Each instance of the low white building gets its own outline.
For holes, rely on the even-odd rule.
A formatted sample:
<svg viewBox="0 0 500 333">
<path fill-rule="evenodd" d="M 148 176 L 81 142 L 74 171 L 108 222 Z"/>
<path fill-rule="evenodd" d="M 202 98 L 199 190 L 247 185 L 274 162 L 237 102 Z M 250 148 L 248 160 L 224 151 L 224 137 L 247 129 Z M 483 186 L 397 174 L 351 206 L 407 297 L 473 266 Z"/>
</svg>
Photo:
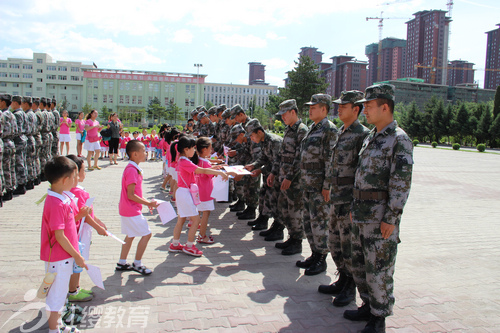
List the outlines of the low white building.
<svg viewBox="0 0 500 333">
<path fill-rule="evenodd" d="M 244 109 L 248 109 L 250 102 L 255 99 L 256 105 L 264 108 L 269 100 L 269 95 L 278 95 L 278 86 L 262 85 L 243 85 L 233 84 L 211 83 L 205 83 L 204 88 L 204 98 L 205 104 L 208 100 L 215 105 L 225 104 L 229 108 L 239 103 Z"/>
</svg>

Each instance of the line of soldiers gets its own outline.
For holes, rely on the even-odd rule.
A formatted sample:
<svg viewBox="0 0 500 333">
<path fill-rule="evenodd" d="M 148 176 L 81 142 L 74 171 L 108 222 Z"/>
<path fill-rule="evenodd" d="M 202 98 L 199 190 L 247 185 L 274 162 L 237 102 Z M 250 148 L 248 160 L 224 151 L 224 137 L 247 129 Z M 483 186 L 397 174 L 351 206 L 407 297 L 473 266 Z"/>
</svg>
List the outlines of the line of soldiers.
<svg viewBox="0 0 500 333">
<path fill-rule="evenodd" d="M 305 275 L 315 275 L 327 270 L 326 257 L 330 253 L 338 269 L 339 279 L 330 285 L 319 285 L 318 292 L 336 295 L 332 303 L 336 306 L 346 306 L 355 300 L 357 287 L 364 304 L 356 310 L 346 310 L 343 317 L 356 321 L 369 321 L 362 332 L 385 332 L 385 317 L 391 315 L 394 303 L 393 278 L 401 216 L 410 191 L 413 160 L 413 147 L 410 139 L 393 118 L 394 104 L 394 85 L 382 84 L 368 87 L 364 93 L 360 91 L 344 91 L 334 103 L 339 106 L 339 118 L 345 124 L 339 129 L 327 118 L 332 100 L 328 94 L 314 94 L 309 103 L 309 117 L 313 122 L 309 128 L 299 119 L 296 101 L 291 99 L 280 104 L 278 114 L 287 126 L 283 137 L 265 131 L 257 119 L 251 119 L 238 104 L 229 110 L 223 105 L 206 110 L 200 106 L 190 114 L 197 122 L 192 129 L 193 134 L 213 137 L 215 151 L 223 154 L 225 145 L 229 147 L 229 164 L 243 165 L 252 175 L 235 177 L 234 192 L 238 201 L 230 206 L 240 219 L 254 219 L 258 207 L 259 217 L 247 223 L 254 230 L 266 230 L 259 233 L 267 241 L 283 240 L 283 230 L 287 227 L 289 239 L 275 244 L 284 256 L 302 252 L 302 240 L 305 234 L 312 252 L 310 257 L 296 262 L 296 266 L 305 269 Z M 358 117 L 363 109 L 368 122 L 376 127 L 371 131 L 359 122 Z M 273 224 L 267 229 L 269 217 L 273 217 Z"/>
<path fill-rule="evenodd" d="M 12 200 L 13 195 L 22 195 L 35 186 L 46 180 L 43 174 L 43 169 L 47 161 L 58 154 L 58 138 L 60 115 L 56 107 L 56 99 L 14 95 L 8 94 L 0 94 L 0 208 L 4 201 Z"/>
</svg>

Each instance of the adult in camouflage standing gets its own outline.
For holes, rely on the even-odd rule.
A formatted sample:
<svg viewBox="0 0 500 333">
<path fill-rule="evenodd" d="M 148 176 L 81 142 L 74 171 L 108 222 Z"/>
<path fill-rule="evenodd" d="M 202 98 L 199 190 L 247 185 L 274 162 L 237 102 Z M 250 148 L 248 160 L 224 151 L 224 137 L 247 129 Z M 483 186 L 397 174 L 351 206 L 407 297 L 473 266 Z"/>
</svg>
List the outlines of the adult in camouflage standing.
<svg viewBox="0 0 500 333">
<path fill-rule="evenodd" d="M 51 107 L 51 113 L 53 114 L 54 122 L 52 126 L 51 132 L 53 137 L 53 140 L 51 149 L 51 153 L 52 157 L 54 157 L 58 156 L 59 146 L 59 131 L 61 115 L 60 114 L 56 107 L 57 103 L 55 98 L 53 98 L 50 103 Z"/>
<path fill-rule="evenodd" d="M 3 193 L 4 189 L 3 160 L 3 152 L 4 148 L 3 139 L 3 127 L 4 127 L 2 114 L 3 109 L 2 94 L 0 94 L 0 207 L 3 207 Z"/>
<path fill-rule="evenodd" d="M 326 258 L 328 251 L 328 224 L 330 208 L 330 200 L 331 180 L 326 175 L 326 170 L 330 167 L 333 148 L 338 136 L 338 131 L 335 125 L 327 119 L 332 97 L 326 94 L 315 94 L 306 105 L 309 105 L 309 117 L 314 123 L 310 126 L 306 135 L 301 143 L 300 163 L 301 175 L 301 187 L 303 191 L 304 201 L 303 221 L 305 233 L 313 254 L 305 260 L 297 261 L 296 265 L 301 268 L 305 268 L 305 275 L 315 275 L 325 271 L 327 267 Z"/>
<path fill-rule="evenodd" d="M 248 223 L 253 226 L 251 230 L 261 230 L 267 228 L 269 216 L 274 218 L 273 227 L 269 229 L 267 233 L 261 233 L 261 236 L 264 236 L 266 241 L 282 240 L 284 227 L 283 223 L 280 219 L 280 215 L 278 209 L 278 197 L 280 190 L 280 184 L 277 182 L 273 182 L 269 179 L 272 170 L 276 168 L 275 164 L 279 163 L 278 156 L 283 142 L 283 138 L 275 134 L 266 132 L 258 120 L 254 119 L 248 123 L 247 128 L 251 132 L 250 137 L 254 143 L 260 143 L 261 147 L 261 153 L 259 159 L 244 167 L 253 173 L 261 171 L 263 176 L 263 184 L 260 190 L 259 197 L 259 217 L 255 220 Z"/>
<path fill-rule="evenodd" d="M 354 182 L 354 175 L 358 160 L 358 155 L 364 139 L 370 131 L 358 121 L 358 117 L 363 107 L 363 103 L 358 103 L 365 95 L 360 91 L 354 90 L 352 91 L 343 91 L 339 99 L 332 102 L 338 105 L 338 115 L 343 124 L 339 131 L 339 136 L 332 155 L 331 169 L 327 170 L 327 177 L 332 179 L 331 202 L 331 208 L 329 224 L 329 249 L 338 271 L 338 280 L 332 284 L 319 286 L 318 291 L 322 293 L 337 295 L 332 302 L 334 306 L 344 306 L 355 300 L 356 288 L 352 275 L 350 262 L 351 258 L 351 235 L 352 223 L 349 216 Z"/>
<path fill-rule="evenodd" d="M 46 179 L 43 173 L 44 167 L 51 157 L 52 137 L 51 128 L 50 115 L 52 114 L 47 111 L 47 103 L 49 103 L 45 97 L 40 98 L 40 106 L 42 118 L 41 129 L 41 134 L 43 143 L 41 147 L 40 154 L 40 158 L 42 174 L 41 179 L 43 181 L 47 180 Z"/>
<path fill-rule="evenodd" d="M 376 126 L 365 139 L 359 154 L 359 162 L 356 170 L 351 211 L 353 224 L 352 235 L 352 271 L 356 285 L 364 304 L 356 310 L 348 310 L 344 312 L 344 317 L 351 320 L 369 320 L 363 332 L 385 332 L 385 317 L 391 315 L 395 299 L 393 293 L 393 278 L 399 235 L 401 216 L 410 191 L 413 165 L 413 145 L 407 134 L 399 127 L 393 117 L 394 107 L 394 86 L 387 84 L 381 84 L 368 87 L 365 92 L 365 98 L 359 101 L 364 103 L 364 113 L 369 123 Z"/>
<path fill-rule="evenodd" d="M 200 112 L 198 115 L 199 124 L 198 131 L 198 136 L 213 137 L 215 134 L 215 129 L 214 125 L 210 120 L 206 112 Z"/>
<path fill-rule="evenodd" d="M 14 137 L 14 142 L 16 149 L 15 164 L 17 187 L 12 194 L 21 195 L 26 193 L 27 173 L 26 157 L 27 141 L 26 133 L 28 133 L 28 123 L 26 114 L 21 107 L 22 101 L 22 96 L 16 95 L 12 97 L 11 108 L 14 110 L 13 113 L 15 117 L 18 131 Z"/>
<path fill-rule="evenodd" d="M 12 95 L 8 94 L 4 94 L 0 96 L 0 108 L 2 111 L 1 117 L 2 129 L 2 138 L 4 146 L 3 151 L 3 176 L 5 193 L 3 196 L 3 201 L 7 201 L 12 199 L 13 193 L 17 186 L 15 167 L 15 145 L 13 140 L 17 133 L 17 125 L 15 117 L 9 109 L 12 102 Z"/>
<path fill-rule="evenodd" d="M 40 108 L 39 109 L 40 101 L 40 97 L 34 97 L 33 100 L 32 108 L 35 114 L 36 118 L 37 126 L 35 130 L 35 134 L 34 136 L 36 143 L 36 151 L 35 164 L 37 177 L 36 181 L 36 185 L 40 184 L 42 180 L 41 178 L 43 169 L 42 168 L 42 160 L 43 162 L 42 153 L 42 149 L 43 143 L 42 136 L 43 124 L 44 118 Z"/>
<path fill-rule="evenodd" d="M 21 107 L 25 111 L 27 120 L 27 134 L 26 132 L 27 140 L 26 158 L 27 176 L 27 182 L 26 189 L 33 189 L 36 184 L 36 179 L 38 176 L 36 172 L 36 141 L 34 136 L 37 129 L 37 121 L 36 116 L 32 109 L 32 97 L 28 96 L 23 97 Z"/>
<path fill-rule="evenodd" d="M 302 194 L 299 181 L 300 177 L 300 144 L 308 130 L 307 126 L 298 118 L 298 108 L 294 99 L 283 101 L 279 106 L 279 112 L 275 115 L 279 115 L 287 126 L 285 130 L 282 145 L 277 157 L 277 163 L 275 163 L 271 174 L 268 179 L 271 183 L 275 182 L 279 184 L 280 189 L 278 199 L 278 205 L 279 221 L 283 223 L 288 231 L 289 237 L 288 241 L 276 243 L 275 247 L 282 250 L 282 255 L 290 255 L 302 252 L 302 240 L 304 236 L 302 220 L 303 212 L 303 207 Z"/>
</svg>

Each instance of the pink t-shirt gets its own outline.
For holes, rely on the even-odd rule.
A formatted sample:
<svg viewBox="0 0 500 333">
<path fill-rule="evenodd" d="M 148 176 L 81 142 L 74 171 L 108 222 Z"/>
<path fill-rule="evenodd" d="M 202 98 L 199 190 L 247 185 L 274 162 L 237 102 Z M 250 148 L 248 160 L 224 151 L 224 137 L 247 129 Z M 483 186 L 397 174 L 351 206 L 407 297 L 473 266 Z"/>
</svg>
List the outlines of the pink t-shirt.
<svg viewBox="0 0 500 333">
<path fill-rule="evenodd" d="M 74 194 L 78 201 L 77 200 L 78 211 L 83 207 L 85 206 L 86 202 L 90 197 L 90 194 L 82 187 L 78 185 L 77 187 L 72 188 L 70 192 Z M 91 217 L 94 218 L 94 214 L 93 209 L 90 214 Z M 81 221 L 77 221 L 78 225 Z"/>
<path fill-rule="evenodd" d="M 183 156 L 181 156 L 178 161 L 176 169 L 178 173 L 178 187 L 189 188 L 190 184 L 196 183 L 195 175 L 194 171 L 199 167 L 187 158 Z"/>
<path fill-rule="evenodd" d="M 78 251 L 78 238 L 76 226 L 74 218 L 76 212 L 74 212 L 71 204 L 71 200 L 68 196 L 48 190 L 48 194 L 45 200 L 44 208 L 42 217 L 41 236 L 40 260 L 54 262 L 70 258 L 72 256 L 62 248 L 55 238 L 55 230 L 64 230 L 64 234 L 75 249 Z M 53 245 L 51 252 L 50 245 Z"/>
<path fill-rule="evenodd" d="M 98 132 L 99 127 L 96 127 L 87 131 L 87 136 L 86 136 L 89 142 L 95 142 L 99 141 Z M 89 126 L 95 126 L 99 125 L 99 122 L 97 121 L 92 121 L 92 119 L 88 119 L 85 124 Z"/>
<path fill-rule="evenodd" d="M 129 137 L 124 137 L 120 139 L 120 148 L 125 149 L 126 147 L 127 142 L 128 142 L 132 139 Z"/>
<path fill-rule="evenodd" d="M 64 121 L 64 119 L 62 116 L 60 119 L 60 134 L 70 134 L 70 129 L 72 122 L 72 121 L 68 116 L 67 121 L 67 125 Z"/>
<path fill-rule="evenodd" d="M 127 187 L 131 184 L 136 184 L 134 193 L 138 196 L 142 198 L 142 182 L 143 180 L 142 171 L 136 163 L 131 160 L 126 167 L 123 173 L 122 180 L 122 187 L 120 200 L 119 205 L 119 215 L 127 217 L 131 217 L 140 215 L 142 211 L 142 206 L 143 205 L 129 199 L 127 193 Z"/>
<path fill-rule="evenodd" d="M 211 195 L 213 188 L 213 179 L 214 175 L 206 174 L 197 174 L 197 182 L 199 189 L 200 200 L 203 202 L 213 200 Z M 211 164 L 208 160 L 203 158 L 199 158 L 198 166 L 202 168 L 211 168 Z"/>
<path fill-rule="evenodd" d="M 84 129 L 85 125 L 85 120 L 76 119 L 75 122 L 76 127 L 76 131 L 77 133 L 81 133 L 83 132 L 85 128 Z"/>
<path fill-rule="evenodd" d="M 151 147 L 156 148 L 158 144 L 158 137 L 156 136 L 151 136 Z"/>
</svg>

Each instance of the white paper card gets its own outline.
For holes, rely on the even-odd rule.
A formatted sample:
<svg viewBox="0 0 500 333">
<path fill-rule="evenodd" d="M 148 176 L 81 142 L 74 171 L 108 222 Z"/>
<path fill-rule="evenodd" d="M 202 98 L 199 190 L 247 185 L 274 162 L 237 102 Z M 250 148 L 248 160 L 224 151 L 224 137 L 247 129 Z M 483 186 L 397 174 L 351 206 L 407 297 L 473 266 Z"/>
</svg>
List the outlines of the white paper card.
<svg viewBox="0 0 500 333">
<path fill-rule="evenodd" d="M 214 186 L 211 195 L 217 202 L 222 201 L 228 201 L 229 186 L 229 182 L 222 179 L 222 177 L 218 176 L 213 178 L 213 184 Z"/>
<path fill-rule="evenodd" d="M 251 175 L 251 172 L 245 169 L 243 165 L 235 165 L 231 166 L 224 166 L 224 169 L 228 172 L 234 172 L 238 175 Z"/>
<path fill-rule="evenodd" d="M 174 209 L 170 202 L 161 200 L 156 200 L 156 202 L 160 204 L 157 208 L 158 213 L 162 222 L 162 224 L 165 224 L 169 222 L 177 217 L 177 214 Z"/>
<path fill-rule="evenodd" d="M 88 264 L 87 265 L 88 269 L 87 272 L 93 283 L 98 287 L 104 290 L 105 290 L 102 277 L 100 268 L 99 267 Z"/>
</svg>

